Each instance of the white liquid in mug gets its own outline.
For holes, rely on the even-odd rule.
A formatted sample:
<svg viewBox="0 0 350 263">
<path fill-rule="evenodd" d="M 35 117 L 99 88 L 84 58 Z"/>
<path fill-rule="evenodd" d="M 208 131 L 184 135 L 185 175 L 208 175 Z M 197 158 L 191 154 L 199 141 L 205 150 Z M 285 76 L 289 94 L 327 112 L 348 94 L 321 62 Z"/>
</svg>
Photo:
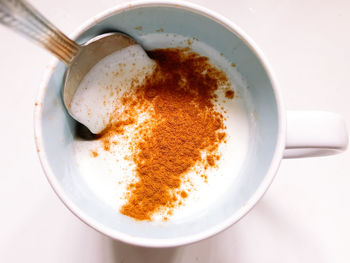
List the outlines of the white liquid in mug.
<svg viewBox="0 0 350 263">
<path fill-rule="evenodd" d="M 231 61 L 227 60 L 217 51 L 201 42 L 191 39 L 190 48 L 195 52 L 210 59 L 211 64 L 225 72 L 231 84 L 231 88 L 235 93 L 234 99 L 227 99 L 222 91 L 218 90 L 217 111 L 221 112 L 227 119 L 223 122 L 226 126 L 227 142 L 219 145 L 219 152 L 222 158 L 217 162 L 218 168 L 213 168 L 206 171 L 207 183 L 195 172 L 188 173 L 185 178 L 190 178 L 193 185 L 187 198 L 183 200 L 184 204 L 176 208 L 169 220 L 181 220 L 203 212 L 215 203 L 225 192 L 230 190 L 236 178 L 241 171 L 249 148 L 250 126 L 250 120 L 247 110 L 250 101 L 244 82 Z M 94 194 L 118 213 L 120 208 L 126 201 L 125 197 L 127 185 L 135 178 L 133 171 L 135 164 L 131 161 L 124 159 L 125 155 L 131 155 L 127 140 L 120 141 L 114 146 L 112 145 L 111 151 L 105 151 L 100 141 L 92 141 L 76 140 L 74 144 L 76 161 L 78 165 L 79 174 L 90 188 Z M 153 68 L 153 62 L 143 55 L 143 51 L 136 46 L 132 46 L 128 49 L 122 51 L 123 55 L 117 52 L 101 60 L 84 78 L 75 96 L 76 103 L 75 111 L 87 121 L 95 109 L 87 109 L 83 107 L 84 96 L 93 96 L 97 98 L 104 92 L 106 98 L 111 91 L 119 97 L 129 88 L 128 81 L 132 75 L 124 75 L 122 80 L 111 76 L 120 69 L 116 59 L 124 58 L 125 69 L 131 68 L 135 60 L 130 57 L 130 52 L 135 53 L 140 66 L 138 70 L 147 68 L 150 73 Z M 143 36 L 144 48 L 149 49 L 179 47 L 188 47 L 188 38 L 177 35 L 158 33 Z M 152 218 L 154 222 L 161 220 L 162 216 L 155 214 Z M 102 89 L 85 89 L 92 85 L 99 85 Z M 93 157 L 92 151 L 98 152 L 98 156 Z M 186 189 L 189 185 L 184 184 L 182 188 Z M 119 90 L 110 88 L 118 86 Z M 126 129 L 126 133 L 134 131 Z M 105 115 L 106 121 L 110 118 Z M 107 103 L 112 107 L 111 101 Z M 226 113 L 220 108 L 223 107 Z"/>
</svg>

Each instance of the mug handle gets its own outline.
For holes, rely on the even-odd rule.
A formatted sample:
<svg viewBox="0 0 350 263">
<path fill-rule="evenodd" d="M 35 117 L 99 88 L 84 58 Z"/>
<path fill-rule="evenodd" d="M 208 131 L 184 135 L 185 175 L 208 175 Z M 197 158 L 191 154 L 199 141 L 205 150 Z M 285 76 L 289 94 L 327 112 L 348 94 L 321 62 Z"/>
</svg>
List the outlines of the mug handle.
<svg viewBox="0 0 350 263">
<path fill-rule="evenodd" d="M 348 144 L 348 135 L 344 119 L 338 114 L 329 112 L 317 111 L 287 111 L 287 128 L 286 145 L 283 158 L 292 158 L 313 157 L 331 155 L 339 153 L 345 150 Z"/>
</svg>

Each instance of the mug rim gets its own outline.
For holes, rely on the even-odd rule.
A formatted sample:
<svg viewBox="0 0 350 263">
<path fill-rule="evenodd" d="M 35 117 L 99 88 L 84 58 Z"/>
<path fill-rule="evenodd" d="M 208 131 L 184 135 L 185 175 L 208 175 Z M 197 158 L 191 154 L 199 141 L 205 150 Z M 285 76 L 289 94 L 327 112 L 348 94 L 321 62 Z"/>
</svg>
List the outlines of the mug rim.
<svg viewBox="0 0 350 263">
<path fill-rule="evenodd" d="M 71 201 L 65 194 L 51 169 L 46 156 L 43 145 L 42 130 L 41 119 L 42 121 L 43 100 L 45 96 L 49 81 L 59 61 L 56 57 L 51 60 L 45 73 L 39 89 L 39 93 L 36 101 L 38 105 L 34 110 L 34 137 L 37 151 L 42 168 L 46 177 L 52 188 L 63 203 L 70 211 L 86 224 L 103 234 L 112 238 L 129 244 L 147 247 L 173 247 L 193 243 L 213 236 L 221 232 L 236 223 L 248 213 L 256 204 L 260 200 L 271 184 L 278 169 L 283 156 L 283 152 L 285 148 L 286 126 L 286 118 L 285 109 L 276 77 L 264 54 L 256 44 L 241 28 L 224 16 L 197 4 L 175 0 L 140 0 L 116 5 L 92 17 L 76 29 L 70 36 L 73 40 L 99 22 L 111 16 L 130 9 L 148 6 L 166 6 L 185 9 L 201 15 L 213 20 L 228 29 L 245 43 L 251 50 L 261 63 L 263 68 L 271 83 L 276 101 L 278 120 L 278 130 L 276 144 L 274 154 L 266 174 L 254 193 L 249 199 L 237 212 L 226 218 L 223 222 L 201 232 L 187 237 L 180 237 L 165 239 L 134 237 L 116 230 L 110 229 L 88 215 Z"/>
</svg>

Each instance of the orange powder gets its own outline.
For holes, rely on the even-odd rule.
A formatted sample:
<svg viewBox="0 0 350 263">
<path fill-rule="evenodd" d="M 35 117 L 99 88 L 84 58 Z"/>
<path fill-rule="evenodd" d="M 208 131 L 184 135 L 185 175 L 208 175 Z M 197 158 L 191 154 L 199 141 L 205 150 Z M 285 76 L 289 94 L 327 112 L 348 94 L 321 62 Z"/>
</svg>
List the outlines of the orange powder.
<svg viewBox="0 0 350 263">
<path fill-rule="evenodd" d="M 109 127 L 103 132 L 100 138 L 105 150 L 109 152 L 113 134 L 123 134 L 125 126 L 135 124 L 135 117 L 139 111 L 149 112 L 150 120 L 136 127 L 137 134 L 131 146 L 132 152 L 131 160 L 137 165 L 134 171 L 137 180 L 128 186 L 129 192 L 126 202 L 121 208 L 120 212 L 137 220 L 152 220 L 152 216 L 156 213 L 172 214 L 173 208 L 182 203 L 181 199 L 187 198 L 188 192 L 181 190 L 184 175 L 197 165 L 204 167 L 215 167 L 218 157 L 218 146 L 226 137 L 223 115 L 216 111 L 213 103 L 217 98 L 215 92 L 220 86 L 230 84 L 225 74 L 209 63 L 209 59 L 192 52 L 188 49 L 159 49 L 149 52 L 149 56 L 157 62 L 157 66 L 152 75 L 147 76 L 143 83 L 134 87 L 133 91 L 125 95 L 121 100 L 125 110 L 117 116 L 112 116 Z M 119 118 L 123 121 L 113 121 Z"/>
<path fill-rule="evenodd" d="M 96 151 L 91 151 L 92 156 L 95 158 L 99 155 L 98 154 Z"/>
<path fill-rule="evenodd" d="M 230 90 L 226 90 L 225 95 L 226 98 L 233 99 L 234 97 L 234 91 Z"/>
</svg>

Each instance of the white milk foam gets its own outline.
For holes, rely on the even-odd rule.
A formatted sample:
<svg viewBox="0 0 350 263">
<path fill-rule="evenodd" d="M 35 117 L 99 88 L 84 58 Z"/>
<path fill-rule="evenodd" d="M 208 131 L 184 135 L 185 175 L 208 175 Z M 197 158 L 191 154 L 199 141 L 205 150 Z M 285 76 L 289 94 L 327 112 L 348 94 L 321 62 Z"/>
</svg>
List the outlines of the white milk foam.
<svg viewBox="0 0 350 263">
<path fill-rule="evenodd" d="M 201 55 L 209 57 L 212 64 L 224 71 L 231 82 L 231 88 L 236 92 L 233 100 L 225 98 L 223 90 L 219 89 L 217 93 L 218 97 L 217 110 L 227 118 L 225 122 L 227 137 L 227 143 L 222 143 L 219 148 L 222 157 L 218 162 L 218 169 L 213 168 L 205 172 L 208 177 L 207 182 L 193 171 L 185 175 L 192 181 L 193 187 L 188 183 L 182 184 L 185 190 L 192 189 L 187 198 L 183 201 L 184 205 L 180 206 L 173 211 L 173 215 L 168 219 L 172 221 L 185 220 L 190 217 L 204 212 L 213 205 L 226 191 L 230 191 L 235 179 L 242 169 L 249 149 L 250 127 L 250 121 L 248 110 L 250 101 L 246 85 L 234 66 L 218 52 L 205 44 L 193 39 L 186 38 L 179 35 L 159 33 L 143 36 L 144 46 L 147 50 L 158 48 L 179 47 L 187 47 L 190 40 L 190 48 Z M 117 212 L 125 202 L 126 187 L 135 177 L 133 173 L 134 164 L 123 157 L 130 154 L 127 139 L 115 138 L 120 142 L 109 152 L 104 151 L 101 142 L 76 140 L 75 145 L 76 160 L 80 175 L 95 194 L 99 198 Z M 87 78 L 92 80 L 97 79 L 107 84 L 112 78 L 107 78 L 105 73 L 109 63 L 113 63 L 114 53 L 97 65 L 100 69 L 89 72 Z M 152 219 L 157 222 L 163 217 L 156 215 Z M 94 158 L 91 151 L 98 151 L 98 156 Z M 122 89 L 128 88 L 125 84 Z M 87 109 L 81 108 L 81 112 Z"/>
</svg>

